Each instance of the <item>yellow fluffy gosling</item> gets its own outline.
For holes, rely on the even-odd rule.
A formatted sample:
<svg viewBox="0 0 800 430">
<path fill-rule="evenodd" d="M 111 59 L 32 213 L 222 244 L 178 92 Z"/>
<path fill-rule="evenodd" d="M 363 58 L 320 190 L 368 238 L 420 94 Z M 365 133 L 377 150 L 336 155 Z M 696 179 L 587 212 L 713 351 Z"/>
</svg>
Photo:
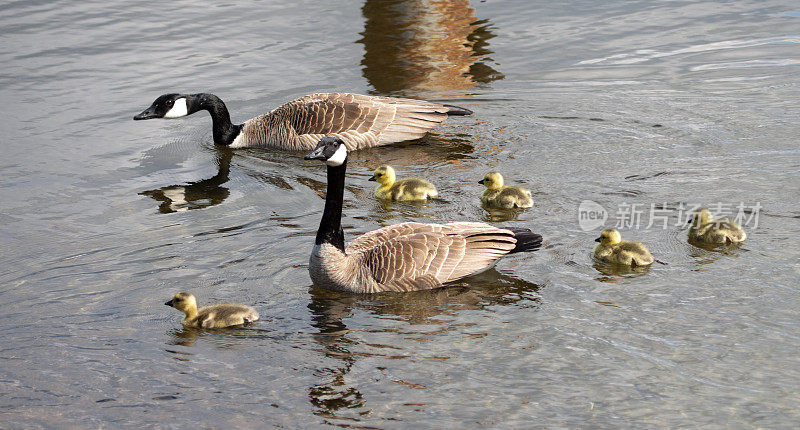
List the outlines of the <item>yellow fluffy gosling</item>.
<svg viewBox="0 0 800 430">
<path fill-rule="evenodd" d="M 644 266 L 652 264 L 655 260 L 654 258 L 642 243 L 631 241 L 622 241 L 619 231 L 615 229 L 607 229 L 602 232 L 600 236 L 595 241 L 600 243 L 594 248 L 594 257 L 603 262 L 608 263 L 635 266 Z"/>
<path fill-rule="evenodd" d="M 513 208 L 528 208 L 533 206 L 533 200 L 530 191 L 520 187 L 504 185 L 504 180 L 502 175 L 497 172 L 489 172 L 485 176 L 479 183 L 484 185 L 486 188 L 482 194 L 481 199 L 482 203 L 491 206 L 510 209 Z"/>
<path fill-rule="evenodd" d="M 694 241 L 713 244 L 735 244 L 743 242 L 747 236 L 744 230 L 736 223 L 727 218 L 714 219 L 711 213 L 708 209 L 702 208 L 696 211 L 690 220 L 692 224 L 688 231 L 688 236 L 690 241 Z"/>
<path fill-rule="evenodd" d="M 438 193 L 434 186 L 426 180 L 419 178 L 406 178 L 396 181 L 396 175 L 394 169 L 390 166 L 384 165 L 377 168 L 369 181 L 375 181 L 380 184 L 375 190 L 374 194 L 376 198 L 384 200 L 403 201 L 411 201 L 426 200 L 430 198 L 436 198 Z"/>
<path fill-rule="evenodd" d="M 196 298 L 193 294 L 184 292 L 179 292 L 169 301 L 164 304 L 173 307 L 181 311 L 185 314 L 185 318 L 182 322 L 183 325 L 188 327 L 209 328 L 221 328 L 249 323 L 258 320 L 259 316 L 258 312 L 252 307 L 240 304 L 236 304 L 226 303 L 201 307 L 198 311 Z"/>
</svg>

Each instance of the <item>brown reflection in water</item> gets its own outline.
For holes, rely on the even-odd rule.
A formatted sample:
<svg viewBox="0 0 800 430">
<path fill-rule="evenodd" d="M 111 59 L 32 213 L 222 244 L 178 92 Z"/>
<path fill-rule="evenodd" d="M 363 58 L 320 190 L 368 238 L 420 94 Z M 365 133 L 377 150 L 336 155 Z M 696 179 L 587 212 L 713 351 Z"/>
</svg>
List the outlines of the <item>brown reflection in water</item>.
<svg viewBox="0 0 800 430">
<path fill-rule="evenodd" d="M 312 325 L 318 330 L 313 339 L 319 343 L 327 356 L 341 361 L 343 365 L 318 369 L 314 372 L 321 382 L 309 388 L 309 400 L 316 409 L 317 415 L 333 419 L 358 420 L 358 416 L 370 414 L 370 404 L 357 387 L 347 382 L 346 376 L 359 357 L 376 355 L 391 359 L 404 359 L 409 357 L 401 348 L 393 345 L 367 344 L 351 335 L 345 321 L 355 309 L 362 309 L 379 316 L 386 316 L 415 325 L 423 325 L 425 334 L 442 333 L 458 329 L 469 324 L 443 321 L 434 318 L 443 315 L 453 315 L 462 310 L 486 310 L 495 305 L 510 305 L 537 308 L 541 305 L 538 285 L 492 270 L 464 279 L 463 283 L 439 289 L 406 293 L 388 293 L 368 295 L 355 295 L 326 290 L 312 286 L 308 289 L 312 299 L 308 306 L 311 313 Z M 441 328 L 433 332 L 429 329 L 432 324 Z M 392 381 L 407 386 L 408 381 Z M 392 332 L 381 328 L 380 332 Z M 374 352 L 377 348 L 385 353 Z M 425 388 L 420 385 L 411 388 Z M 452 357 L 433 357 L 439 359 Z"/>
<path fill-rule="evenodd" d="M 490 30 L 491 24 L 486 20 L 478 20 L 475 16 L 475 9 L 469 6 L 469 0 L 367 0 L 361 11 L 366 20 L 360 43 L 364 44 L 363 74 L 377 94 L 401 93 L 405 91 L 420 92 L 435 92 L 458 91 L 468 89 L 479 83 L 485 83 L 504 78 L 503 74 L 495 70 L 486 63 L 492 60 L 486 56 L 492 52 L 488 48 L 488 40 L 496 36 Z"/>
<path fill-rule="evenodd" d="M 228 188 L 221 186 L 229 180 L 230 165 L 233 153 L 229 148 L 219 148 L 217 153 L 216 162 L 218 169 L 217 173 L 210 178 L 186 184 L 178 184 L 145 191 L 138 193 L 149 197 L 161 202 L 158 209 L 160 213 L 171 213 L 204 208 L 222 203 L 230 194 Z"/>
</svg>

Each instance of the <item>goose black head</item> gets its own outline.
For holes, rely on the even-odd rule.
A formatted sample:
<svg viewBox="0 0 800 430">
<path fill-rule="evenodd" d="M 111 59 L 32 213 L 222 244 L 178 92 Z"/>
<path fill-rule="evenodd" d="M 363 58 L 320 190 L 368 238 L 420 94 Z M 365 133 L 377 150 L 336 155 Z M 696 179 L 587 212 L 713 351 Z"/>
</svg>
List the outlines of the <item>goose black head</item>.
<svg viewBox="0 0 800 430">
<path fill-rule="evenodd" d="M 139 114 L 133 117 L 134 120 L 143 120 L 157 118 L 177 118 L 189 115 L 196 110 L 190 110 L 191 106 L 187 101 L 187 95 L 174 94 L 166 94 L 159 97 L 152 103 L 152 105 Z"/>
<path fill-rule="evenodd" d="M 330 167 L 341 166 L 347 160 L 347 150 L 343 141 L 337 137 L 327 136 L 322 138 L 314 149 L 309 154 L 304 157 L 305 160 L 323 160 Z"/>
</svg>

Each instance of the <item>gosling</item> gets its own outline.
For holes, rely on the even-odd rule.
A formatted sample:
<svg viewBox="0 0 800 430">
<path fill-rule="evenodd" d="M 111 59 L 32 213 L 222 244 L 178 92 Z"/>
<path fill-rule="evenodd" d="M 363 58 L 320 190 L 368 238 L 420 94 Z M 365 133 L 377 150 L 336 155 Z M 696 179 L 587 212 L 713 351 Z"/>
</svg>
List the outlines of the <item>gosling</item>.
<svg viewBox="0 0 800 430">
<path fill-rule="evenodd" d="M 403 201 L 419 201 L 437 197 L 438 193 L 435 187 L 429 181 L 419 178 L 406 178 L 396 181 L 396 176 L 395 171 L 390 165 L 384 165 L 377 168 L 369 181 L 377 181 L 379 184 L 374 193 L 375 197 L 382 200 Z"/>
<path fill-rule="evenodd" d="M 652 264 L 655 260 L 651 254 L 643 244 L 635 241 L 622 241 L 619 231 L 615 229 L 607 229 L 602 232 L 600 236 L 595 241 L 600 242 L 594 249 L 594 257 L 603 262 L 608 263 L 632 266 L 644 266 Z"/>
<path fill-rule="evenodd" d="M 529 208 L 533 206 L 533 200 L 530 191 L 520 187 L 504 185 L 504 180 L 502 175 L 497 172 L 491 172 L 486 174 L 484 178 L 478 182 L 486 187 L 481 197 L 481 202 L 485 205 L 508 209 L 517 208 Z"/>
<path fill-rule="evenodd" d="M 727 218 L 714 219 L 711 213 L 708 209 L 702 208 L 695 212 L 690 220 L 692 224 L 688 231 L 688 240 L 711 244 L 737 244 L 745 241 L 747 236 L 744 230 L 735 222 Z"/>
<path fill-rule="evenodd" d="M 164 304 L 173 307 L 183 312 L 185 317 L 182 323 L 186 327 L 209 328 L 221 328 L 250 323 L 259 319 L 259 313 L 253 308 L 247 305 L 226 303 L 201 307 L 198 311 L 196 298 L 193 294 L 184 292 L 179 292 L 169 301 Z"/>
</svg>

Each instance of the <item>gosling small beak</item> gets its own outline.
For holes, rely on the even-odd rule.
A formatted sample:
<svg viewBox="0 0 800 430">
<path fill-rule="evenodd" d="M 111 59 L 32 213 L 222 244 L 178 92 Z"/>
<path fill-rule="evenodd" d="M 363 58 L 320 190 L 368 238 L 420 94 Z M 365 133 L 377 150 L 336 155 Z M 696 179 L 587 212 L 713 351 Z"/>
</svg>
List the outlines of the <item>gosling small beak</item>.
<svg viewBox="0 0 800 430">
<path fill-rule="evenodd" d="M 594 240 L 596 242 L 601 242 L 601 238 L 599 237 Z"/>
<path fill-rule="evenodd" d="M 374 175 L 367 180 L 369 181 L 376 181 L 376 179 Z"/>
<path fill-rule="evenodd" d="M 323 153 L 324 147 L 325 146 L 319 146 L 314 149 L 314 150 L 304 157 L 304 160 L 325 160 L 325 157 Z"/>
<path fill-rule="evenodd" d="M 173 300 L 170 300 L 164 303 L 164 304 L 168 306 L 171 306 L 172 308 L 173 304 Z"/>
<path fill-rule="evenodd" d="M 150 106 L 150 107 L 143 111 L 139 114 L 133 117 L 134 120 L 144 120 L 156 118 L 160 117 L 155 113 L 155 108 L 154 106 Z"/>
<path fill-rule="evenodd" d="M 687 224 L 691 224 L 693 222 L 693 218 L 691 217 L 687 220 Z"/>
<path fill-rule="evenodd" d="M 478 181 L 478 183 L 483 185 L 484 183 L 484 179 L 480 179 L 482 180 Z"/>
</svg>

